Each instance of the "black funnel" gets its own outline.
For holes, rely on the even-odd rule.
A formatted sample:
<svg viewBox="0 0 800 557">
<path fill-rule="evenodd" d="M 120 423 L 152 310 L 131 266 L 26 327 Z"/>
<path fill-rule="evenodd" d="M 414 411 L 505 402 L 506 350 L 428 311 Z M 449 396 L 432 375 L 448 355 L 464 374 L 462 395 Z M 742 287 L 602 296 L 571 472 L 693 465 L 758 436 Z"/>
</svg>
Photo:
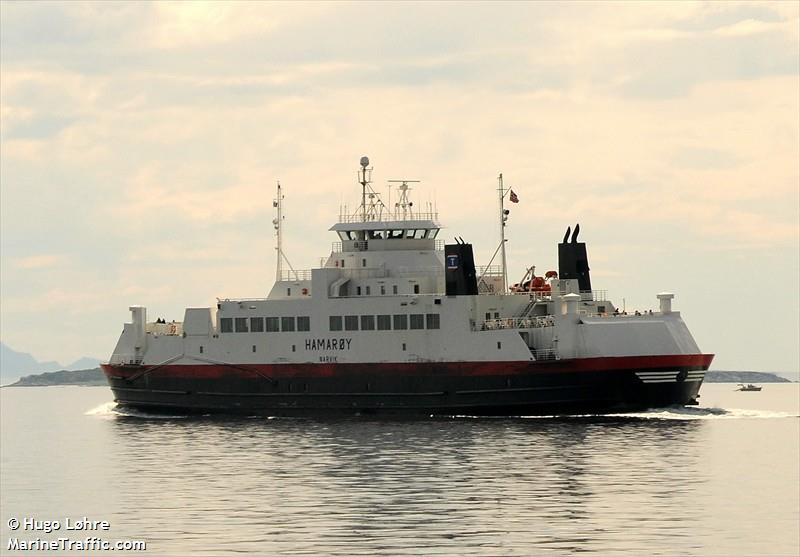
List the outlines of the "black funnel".
<svg viewBox="0 0 800 557">
<path fill-rule="evenodd" d="M 568 228 L 563 242 L 559 244 L 559 279 L 577 279 L 579 284 L 579 291 L 591 291 L 591 287 L 590 272 L 586 247 L 586 243 L 576 241 L 580 228 L 578 224 L 576 226 L 570 242 L 566 242 L 569 235 L 570 229 Z"/>
<path fill-rule="evenodd" d="M 450 296 L 457 295 L 478 295 L 477 281 L 472 246 L 471 244 L 463 243 L 456 244 L 449 244 L 445 246 L 445 265 L 446 295 Z"/>
</svg>

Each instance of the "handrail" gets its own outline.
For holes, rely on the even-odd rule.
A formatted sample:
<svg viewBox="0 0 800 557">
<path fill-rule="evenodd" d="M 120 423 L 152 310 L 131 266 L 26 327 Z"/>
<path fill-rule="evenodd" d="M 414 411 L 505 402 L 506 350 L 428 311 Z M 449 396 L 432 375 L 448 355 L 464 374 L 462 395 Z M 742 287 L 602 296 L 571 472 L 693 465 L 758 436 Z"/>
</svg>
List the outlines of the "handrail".
<svg viewBox="0 0 800 557">
<path fill-rule="evenodd" d="M 384 223 L 399 222 L 428 221 L 438 222 L 438 212 L 415 212 L 409 211 L 405 218 L 399 218 L 401 215 L 391 213 L 376 215 L 367 215 L 367 222 L 380 222 Z M 339 215 L 338 222 L 344 224 L 351 224 L 364 222 L 362 213 L 356 214 L 349 214 Z"/>
<path fill-rule="evenodd" d="M 476 266 L 476 272 L 478 276 L 502 276 L 502 267 L 499 265 L 490 265 L 486 266 Z"/>
<path fill-rule="evenodd" d="M 553 296 L 563 296 L 567 294 L 556 291 L 546 291 L 534 290 L 530 291 L 524 290 L 509 292 L 510 295 L 529 295 L 532 299 L 541 300 L 548 300 L 553 298 Z M 603 302 L 608 301 L 607 294 L 607 290 L 593 290 L 589 291 L 580 291 L 581 301 L 590 301 Z"/>
<path fill-rule="evenodd" d="M 535 359 L 538 361 L 559 360 L 560 356 L 556 348 L 542 349 L 537 349 L 531 348 L 530 350 Z"/>
<path fill-rule="evenodd" d="M 304 281 L 312 279 L 312 269 L 306 269 L 304 270 L 284 270 L 281 272 L 280 281 Z"/>
<path fill-rule="evenodd" d="M 480 331 L 508 329 L 525 329 L 551 327 L 555 325 L 555 321 L 553 316 L 536 316 L 538 317 L 489 319 L 482 322 L 475 323 L 473 330 Z"/>
</svg>

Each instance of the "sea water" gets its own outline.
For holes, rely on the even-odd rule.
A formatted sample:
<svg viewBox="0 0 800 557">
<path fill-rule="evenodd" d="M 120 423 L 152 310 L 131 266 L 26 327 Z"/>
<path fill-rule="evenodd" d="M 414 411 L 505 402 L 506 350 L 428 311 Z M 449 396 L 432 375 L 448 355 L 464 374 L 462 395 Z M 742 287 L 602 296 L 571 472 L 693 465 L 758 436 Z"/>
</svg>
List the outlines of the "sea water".
<svg viewBox="0 0 800 557">
<path fill-rule="evenodd" d="M 144 542 L 146 549 L 113 552 L 122 555 L 174 556 L 293 555 L 555 555 L 592 554 L 600 556 L 797 556 L 800 552 L 800 384 L 766 384 L 762 392 L 736 392 L 731 384 L 706 384 L 701 391 L 701 406 L 605 416 L 491 418 L 451 417 L 409 420 L 224 418 L 151 415 L 117 410 L 106 387 L 5 388 L 0 390 L 0 555 L 108 554 L 100 543 Z M 108 525 L 89 530 L 66 530 L 65 524 Z M 22 550 L 21 542 L 40 544 L 36 550 Z M 49 532 L 31 525 L 49 523 Z M 46 543 L 62 544 L 53 551 Z"/>
</svg>

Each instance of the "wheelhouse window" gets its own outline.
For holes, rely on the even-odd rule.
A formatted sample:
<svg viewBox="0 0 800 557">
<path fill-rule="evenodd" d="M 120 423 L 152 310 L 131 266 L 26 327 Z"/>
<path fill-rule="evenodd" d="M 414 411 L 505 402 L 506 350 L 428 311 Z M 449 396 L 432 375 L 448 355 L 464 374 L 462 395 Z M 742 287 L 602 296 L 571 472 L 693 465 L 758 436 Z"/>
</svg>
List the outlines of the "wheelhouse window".
<svg viewBox="0 0 800 557">
<path fill-rule="evenodd" d="M 440 329 L 440 314 L 434 314 L 428 313 L 430 314 L 426 314 L 426 329 Z"/>
<path fill-rule="evenodd" d="M 284 332 L 291 332 L 295 331 L 295 318 L 292 316 L 288 317 L 281 317 L 281 330 Z"/>
<path fill-rule="evenodd" d="M 248 325 L 248 318 L 244 317 L 236 317 L 235 320 L 235 332 L 240 333 L 245 332 L 249 332 Z"/>
<path fill-rule="evenodd" d="M 377 330 L 391 330 L 391 315 L 377 315 Z"/>
<path fill-rule="evenodd" d="M 355 315 L 349 315 L 345 317 L 345 330 L 350 331 L 354 331 L 358 330 L 358 325 L 359 317 Z"/>
<path fill-rule="evenodd" d="M 279 317 L 265 317 L 265 332 L 277 332 L 280 330 L 279 325 Z"/>
<path fill-rule="evenodd" d="M 297 316 L 297 331 L 310 331 L 310 316 Z"/>
<path fill-rule="evenodd" d="M 371 315 L 362 315 L 360 319 L 361 319 L 361 330 L 375 330 L 375 316 Z"/>
<path fill-rule="evenodd" d="M 394 330 L 406 330 L 408 327 L 408 316 L 404 314 L 395 314 L 393 317 L 393 326 Z"/>
<path fill-rule="evenodd" d="M 329 316 L 329 327 L 330 331 L 342 331 L 342 316 Z"/>
<path fill-rule="evenodd" d="M 222 333 L 229 333 L 233 332 L 233 318 L 220 318 L 220 328 Z"/>
<path fill-rule="evenodd" d="M 264 321 L 263 317 L 250 317 L 250 332 L 264 332 Z"/>
<path fill-rule="evenodd" d="M 424 314 L 412 314 L 408 317 L 410 317 L 410 329 L 424 329 Z"/>
</svg>

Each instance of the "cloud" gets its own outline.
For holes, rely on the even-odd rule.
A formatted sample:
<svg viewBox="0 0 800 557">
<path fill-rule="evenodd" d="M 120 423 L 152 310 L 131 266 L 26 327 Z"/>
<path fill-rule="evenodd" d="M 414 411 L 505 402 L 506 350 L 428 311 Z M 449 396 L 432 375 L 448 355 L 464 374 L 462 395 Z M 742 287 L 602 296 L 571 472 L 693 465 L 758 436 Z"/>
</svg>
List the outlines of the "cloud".
<svg viewBox="0 0 800 557">
<path fill-rule="evenodd" d="M 796 18 L 792 20 L 775 22 L 770 22 L 753 19 L 747 19 L 731 24 L 712 30 L 712 34 L 724 37 L 742 37 L 775 32 L 791 34 L 797 30 L 798 21 Z"/>
<path fill-rule="evenodd" d="M 17 269 L 24 270 L 32 270 L 47 269 L 61 265 L 65 262 L 66 258 L 64 255 L 54 254 L 46 254 L 42 255 L 37 255 L 19 258 L 12 260 L 12 266 Z"/>
</svg>

